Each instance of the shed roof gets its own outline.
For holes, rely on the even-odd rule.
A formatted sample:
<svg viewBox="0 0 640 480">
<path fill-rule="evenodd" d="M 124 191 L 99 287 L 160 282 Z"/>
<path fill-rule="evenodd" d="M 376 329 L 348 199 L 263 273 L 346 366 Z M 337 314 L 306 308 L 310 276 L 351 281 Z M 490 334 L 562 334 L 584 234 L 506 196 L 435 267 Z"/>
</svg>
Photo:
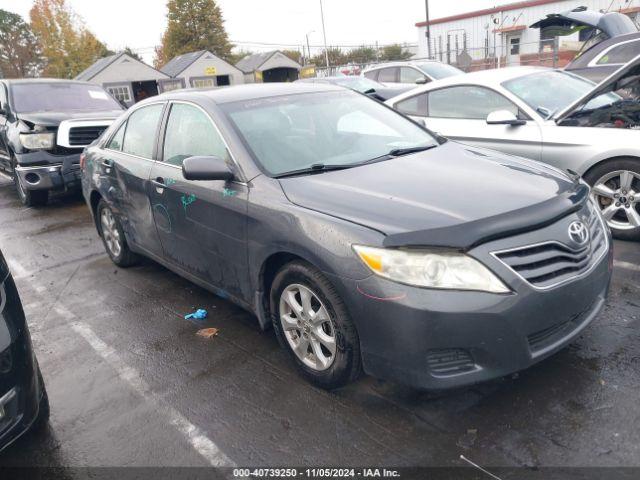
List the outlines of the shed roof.
<svg viewBox="0 0 640 480">
<path fill-rule="evenodd" d="M 165 65 L 161 69 L 160 71 L 173 78 L 177 77 L 181 73 L 206 54 L 210 55 L 216 59 L 223 62 L 228 63 L 223 59 L 217 56 L 213 53 L 207 50 L 201 50 L 199 51 L 191 52 L 177 56 L 172 59 Z M 229 64 L 232 68 L 238 68 L 230 64 Z"/>
<path fill-rule="evenodd" d="M 101 58 L 75 77 L 75 80 L 86 81 L 91 81 L 96 76 L 113 64 L 122 57 L 126 57 L 130 61 L 139 63 L 150 69 L 154 70 L 159 73 L 162 73 L 153 67 L 133 57 L 125 52 L 121 52 L 116 54 Z M 163 74 L 158 78 L 164 78 Z"/>
<path fill-rule="evenodd" d="M 280 53 L 284 55 L 281 51 L 277 50 L 272 51 L 252 54 L 245 57 L 240 60 L 235 66 L 245 73 L 250 73 L 256 71 L 272 57 L 276 54 Z M 295 63 L 298 63 L 293 60 Z"/>
</svg>

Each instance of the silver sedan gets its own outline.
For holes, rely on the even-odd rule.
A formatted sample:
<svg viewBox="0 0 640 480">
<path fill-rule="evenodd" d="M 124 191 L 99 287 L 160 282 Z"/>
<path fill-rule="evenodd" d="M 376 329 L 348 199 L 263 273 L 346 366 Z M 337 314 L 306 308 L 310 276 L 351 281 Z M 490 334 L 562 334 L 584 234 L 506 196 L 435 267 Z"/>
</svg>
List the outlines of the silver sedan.
<svg viewBox="0 0 640 480">
<path fill-rule="evenodd" d="M 433 82 L 389 100 L 387 104 L 416 119 L 423 120 L 429 129 L 453 140 L 529 158 L 547 163 L 565 171 L 569 170 L 582 176 L 593 187 L 592 194 L 616 236 L 625 239 L 640 239 L 640 56 L 599 85 L 564 71 L 532 67 L 518 67 L 470 73 Z"/>
</svg>

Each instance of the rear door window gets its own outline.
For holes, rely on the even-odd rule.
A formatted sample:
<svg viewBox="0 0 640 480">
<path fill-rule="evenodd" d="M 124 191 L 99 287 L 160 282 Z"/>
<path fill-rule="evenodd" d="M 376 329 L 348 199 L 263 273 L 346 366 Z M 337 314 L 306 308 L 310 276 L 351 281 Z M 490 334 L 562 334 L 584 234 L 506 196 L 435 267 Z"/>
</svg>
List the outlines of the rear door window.
<svg viewBox="0 0 640 480">
<path fill-rule="evenodd" d="M 428 94 L 424 92 L 423 94 L 417 95 L 404 100 L 395 105 L 395 109 L 406 115 L 421 116 L 427 116 L 427 100 Z"/>
<path fill-rule="evenodd" d="M 122 152 L 148 159 L 152 159 L 157 136 L 158 127 L 164 106 L 164 104 L 154 104 L 137 110 L 131 114 L 128 120 L 124 138 Z"/>
<path fill-rule="evenodd" d="M 123 141 L 127 123 L 125 121 L 120 127 L 114 136 L 112 137 L 107 146 L 107 148 L 113 150 L 118 151 L 122 151 Z"/>
<path fill-rule="evenodd" d="M 472 119 L 485 120 L 490 113 L 501 110 L 506 110 L 517 116 L 520 114 L 518 107 L 506 98 L 498 93 L 486 88 L 471 86 L 457 86 L 433 91 L 429 93 L 428 102 L 428 109 L 429 117 L 443 118 Z"/>
<path fill-rule="evenodd" d="M 398 68 L 385 68 L 380 70 L 378 81 L 384 83 L 397 83 L 397 76 Z"/>
<path fill-rule="evenodd" d="M 378 70 L 372 70 L 374 71 L 366 72 L 363 75 L 367 78 L 372 80 L 377 81 L 378 76 L 379 72 Z"/>
</svg>

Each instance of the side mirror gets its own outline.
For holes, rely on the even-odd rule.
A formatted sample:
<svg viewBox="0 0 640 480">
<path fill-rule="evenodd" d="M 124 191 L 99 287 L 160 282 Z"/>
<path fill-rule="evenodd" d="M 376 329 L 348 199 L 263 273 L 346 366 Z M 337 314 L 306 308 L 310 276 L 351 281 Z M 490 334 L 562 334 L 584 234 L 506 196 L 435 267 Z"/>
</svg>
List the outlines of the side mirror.
<svg viewBox="0 0 640 480">
<path fill-rule="evenodd" d="M 415 83 L 418 85 L 423 85 L 428 83 L 428 79 L 426 77 L 422 77 L 422 78 L 417 79 Z"/>
<path fill-rule="evenodd" d="M 215 156 L 196 156 L 187 158 L 183 161 L 182 168 L 183 177 L 187 180 L 199 180 L 208 181 L 223 180 L 225 181 L 234 179 L 234 175 L 224 160 Z"/>
<path fill-rule="evenodd" d="M 518 119 L 512 112 L 505 110 L 498 110 L 490 113 L 487 118 L 486 123 L 490 125 L 502 125 L 517 126 L 521 126 L 526 124 L 526 120 Z"/>
</svg>

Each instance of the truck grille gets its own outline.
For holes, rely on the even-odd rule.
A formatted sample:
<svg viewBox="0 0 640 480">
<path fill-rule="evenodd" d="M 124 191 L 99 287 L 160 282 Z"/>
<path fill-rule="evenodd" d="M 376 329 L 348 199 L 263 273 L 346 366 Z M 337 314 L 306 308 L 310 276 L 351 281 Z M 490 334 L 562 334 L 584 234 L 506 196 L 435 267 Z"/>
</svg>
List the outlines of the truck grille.
<svg viewBox="0 0 640 480">
<path fill-rule="evenodd" d="M 69 145 L 76 146 L 85 146 L 91 144 L 95 140 L 100 137 L 107 128 L 107 126 L 83 126 L 81 127 L 72 127 L 69 131 Z"/>
<path fill-rule="evenodd" d="M 596 212 L 592 211 L 589 220 L 590 241 L 586 246 L 576 249 L 555 241 L 495 253 L 495 256 L 530 284 L 538 288 L 550 288 L 570 280 L 588 271 L 601 257 L 606 252 L 607 244 L 606 234 Z"/>
</svg>

